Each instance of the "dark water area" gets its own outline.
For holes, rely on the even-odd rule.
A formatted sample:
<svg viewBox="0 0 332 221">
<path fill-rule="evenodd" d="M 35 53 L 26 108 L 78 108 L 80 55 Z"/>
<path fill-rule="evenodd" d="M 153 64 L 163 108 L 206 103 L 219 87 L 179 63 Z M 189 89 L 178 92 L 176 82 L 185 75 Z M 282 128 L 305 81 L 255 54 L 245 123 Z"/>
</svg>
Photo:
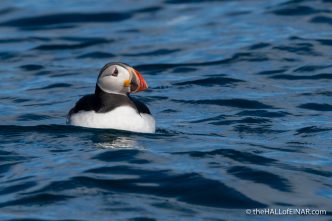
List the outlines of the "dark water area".
<svg viewBox="0 0 332 221">
<path fill-rule="evenodd" d="M 283 216 L 284 220 L 331 220 L 332 200 L 332 1 L 325 0 L 219 1 L 135 1 L 131 0 L 119 1 L 13 1 L 5 0 L 0 2 L 0 111 L 0 220 L 12 221 L 35 220 L 41 221 L 66 220 L 84 221 L 93 220 L 129 220 L 134 221 L 173 220 L 276 220 L 279 216 L 247 216 L 244 211 L 249 208 L 307 208 L 328 210 L 327 216 Z M 81 96 L 93 92 L 98 72 L 105 63 L 118 60 L 130 64 L 142 73 L 151 88 L 136 97 L 146 103 L 157 120 L 157 134 L 144 134 L 107 130 L 89 129 L 67 126 L 65 118 L 68 111 Z"/>
</svg>

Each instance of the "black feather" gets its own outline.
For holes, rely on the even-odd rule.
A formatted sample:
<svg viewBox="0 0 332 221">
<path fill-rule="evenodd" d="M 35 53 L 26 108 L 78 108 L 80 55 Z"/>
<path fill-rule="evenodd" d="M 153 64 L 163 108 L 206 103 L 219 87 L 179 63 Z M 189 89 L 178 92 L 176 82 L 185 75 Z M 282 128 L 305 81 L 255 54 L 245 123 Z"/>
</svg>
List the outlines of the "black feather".
<svg viewBox="0 0 332 221">
<path fill-rule="evenodd" d="M 95 94 L 86 95 L 81 98 L 69 112 L 68 114 L 69 118 L 72 114 L 78 113 L 80 111 L 94 111 L 97 113 L 105 113 L 111 111 L 116 108 L 122 106 L 129 106 L 137 110 L 138 114 L 139 113 L 151 114 L 150 111 L 146 105 L 140 101 L 128 95 L 123 95 L 117 94 L 107 93 L 101 90 L 97 84 Z"/>
<path fill-rule="evenodd" d="M 128 96 L 131 101 L 135 104 L 135 106 L 139 113 L 142 113 L 151 114 L 151 113 L 147 106 L 142 102 L 137 99 L 130 96 Z"/>
</svg>

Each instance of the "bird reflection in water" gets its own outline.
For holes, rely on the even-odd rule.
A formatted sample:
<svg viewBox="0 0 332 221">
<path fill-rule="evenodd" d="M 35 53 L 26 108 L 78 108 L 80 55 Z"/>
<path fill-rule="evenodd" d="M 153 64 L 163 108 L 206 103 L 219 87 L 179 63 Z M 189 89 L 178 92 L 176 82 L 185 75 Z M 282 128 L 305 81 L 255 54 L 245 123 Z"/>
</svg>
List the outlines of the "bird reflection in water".
<svg viewBox="0 0 332 221">
<path fill-rule="evenodd" d="M 144 148 L 140 145 L 138 143 L 135 139 L 127 136 L 108 136 L 104 134 L 105 135 L 100 136 L 97 143 L 96 141 L 95 143 L 97 147 L 106 148 L 117 148 L 136 149 L 140 149 Z"/>
</svg>

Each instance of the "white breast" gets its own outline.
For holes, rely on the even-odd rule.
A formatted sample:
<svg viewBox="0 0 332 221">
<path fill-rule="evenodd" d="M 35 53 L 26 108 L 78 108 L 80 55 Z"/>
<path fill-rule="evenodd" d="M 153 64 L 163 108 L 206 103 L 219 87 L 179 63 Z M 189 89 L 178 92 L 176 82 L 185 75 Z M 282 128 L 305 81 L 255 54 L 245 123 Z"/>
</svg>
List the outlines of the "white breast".
<svg viewBox="0 0 332 221">
<path fill-rule="evenodd" d="M 76 126 L 86 127 L 91 128 L 97 128 L 125 130 L 129 131 L 147 133 L 155 133 L 155 119 L 150 115 L 141 113 L 140 115 L 134 108 L 127 106 L 121 106 L 109 112 L 105 113 L 97 113 L 94 111 L 81 111 L 70 116 L 69 120 L 69 124 Z"/>
</svg>

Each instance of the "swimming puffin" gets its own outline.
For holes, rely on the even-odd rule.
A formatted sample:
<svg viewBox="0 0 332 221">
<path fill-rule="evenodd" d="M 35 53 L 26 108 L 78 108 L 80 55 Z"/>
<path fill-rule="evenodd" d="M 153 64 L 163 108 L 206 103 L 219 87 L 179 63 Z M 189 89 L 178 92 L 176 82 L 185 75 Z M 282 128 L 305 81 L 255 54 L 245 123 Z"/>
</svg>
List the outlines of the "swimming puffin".
<svg viewBox="0 0 332 221">
<path fill-rule="evenodd" d="M 71 125 L 92 128 L 106 128 L 146 133 L 155 133 L 155 121 L 148 108 L 145 104 L 130 96 L 130 93 L 135 93 L 147 89 L 148 87 L 147 83 L 139 72 L 130 66 L 124 63 L 107 63 L 101 70 L 98 77 L 94 94 L 87 95 L 83 96 L 69 112 L 67 118 L 67 123 Z"/>
</svg>

